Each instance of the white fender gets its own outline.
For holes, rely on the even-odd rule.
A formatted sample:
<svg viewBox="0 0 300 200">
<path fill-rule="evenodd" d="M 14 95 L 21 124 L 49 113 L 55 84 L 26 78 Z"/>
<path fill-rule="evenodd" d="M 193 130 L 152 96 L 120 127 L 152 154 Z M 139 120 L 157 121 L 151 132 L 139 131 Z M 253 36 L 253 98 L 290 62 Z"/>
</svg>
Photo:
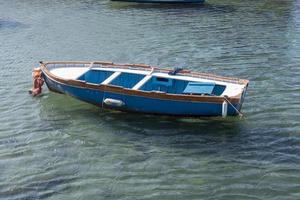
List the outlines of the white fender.
<svg viewBox="0 0 300 200">
<path fill-rule="evenodd" d="M 117 107 L 121 107 L 125 105 L 125 103 L 123 101 L 115 99 L 110 98 L 106 98 L 103 102 L 105 104 L 109 106 Z"/>
<path fill-rule="evenodd" d="M 222 103 L 222 117 L 226 117 L 227 115 L 228 108 L 228 104 L 226 100 Z"/>
</svg>

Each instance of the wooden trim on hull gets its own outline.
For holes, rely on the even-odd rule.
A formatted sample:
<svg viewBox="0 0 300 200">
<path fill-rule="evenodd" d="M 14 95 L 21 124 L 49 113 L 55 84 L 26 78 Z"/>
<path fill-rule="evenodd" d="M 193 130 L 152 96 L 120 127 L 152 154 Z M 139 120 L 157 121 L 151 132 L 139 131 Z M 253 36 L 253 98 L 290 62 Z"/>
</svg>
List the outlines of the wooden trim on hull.
<svg viewBox="0 0 300 200">
<path fill-rule="evenodd" d="M 189 95 L 185 95 L 171 94 L 159 92 L 135 90 L 123 88 L 123 87 L 109 85 L 93 84 L 85 82 L 80 80 L 64 79 L 54 75 L 54 74 L 50 73 L 46 66 L 47 63 L 41 63 L 40 67 L 45 75 L 55 81 L 59 83 L 71 86 L 103 91 L 105 92 L 109 92 L 134 96 L 138 96 L 142 97 L 151 98 L 163 100 L 184 101 L 202 102 L 211 103 L 224 103 L 224 97 L 218 96 L 209 96 Z M 227 98 L 231 103 L 235 104 L 239 104 L 241 99 L 242 93 L 241 93 L 236 96 Z M 91 62 L 51 62 L 51 64 L 88 64 Z M 120 66 L 129 67 L 147 68 L 151 69 L 150 66 L 142 65 L 129 65 L 125 64 Z M 111 62 L 93 62 L 97 64 L 110 65 L 111 68 Z"/>
</svg>

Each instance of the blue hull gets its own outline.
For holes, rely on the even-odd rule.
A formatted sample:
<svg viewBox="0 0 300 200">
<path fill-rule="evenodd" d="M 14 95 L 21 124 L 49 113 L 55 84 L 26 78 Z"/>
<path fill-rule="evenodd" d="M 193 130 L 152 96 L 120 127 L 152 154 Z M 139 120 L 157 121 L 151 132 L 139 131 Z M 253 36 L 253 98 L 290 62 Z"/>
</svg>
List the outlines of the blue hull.
<svg viewBox="0 0 300 200">
<path fill-rule="evenodd" d="M 57 81 L 51 79 L 44 74 L 43 77 L 49 89 L 53 91 L 66 94 L 74 97 L 80 100 L 102 107 L 115 109 L 123 111 L 128 111 L 146 113 L 166 115 L 189 116 L 218 116 L 222 115 L 222 103 L 198 102 L 189 101 L 169 100 L 145 97 L 118 93 L 103 91 L 99 89 L 94 89 L 79 87 L 71 85 L 64 84 Z M 104 105 L 103 101 L 108 98 L 116 99 L 124 102 L 124 106 L 120 107 L 109 107 Z M 237 115 L 236 111 L 232 107 L 228 106 L 228 115 Z M 235 107 L 239 108 L 241 104 L 234 104 Z"/>
<path fill-rule="evenodd" d="M 177 4 L 182 4 L 203 3 L 206 1 L 204 0 L 111 0 L 114 1 L 127 2 L 144 3 L 160 3 Z"/>
</svg>

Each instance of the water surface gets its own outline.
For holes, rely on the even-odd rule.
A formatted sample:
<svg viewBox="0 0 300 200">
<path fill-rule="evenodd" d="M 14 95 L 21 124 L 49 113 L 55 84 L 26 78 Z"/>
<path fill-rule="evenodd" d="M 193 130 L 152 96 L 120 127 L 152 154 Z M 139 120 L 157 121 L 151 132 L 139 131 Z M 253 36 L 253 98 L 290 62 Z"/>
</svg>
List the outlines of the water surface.
<svg viewBox="0 0 300 200">
<path fill-rule="evenodd" d="M 264 199 L 300 199 L 300 55 L 300 2 L 296 0 L 263 0 L 259 1 L 217 0 L 208 0 L 205 5 L 180 6 L 176 5 L 140 5 L 97 0 L 33 0 L 29 1 L 15 0 L 0 0 L 0 150 L 0 199 Z M 183 67 L 194 70 L 250 79 L 249 91 L 243 106 L 244 118 L 231 117 L 225 118 L 178 118 L 131 114 L 103 110 L 66 96 L 53 93 L 44 88 L 43 94 L 35 99 L 26 94 L 31 85 L 31 69 L 36 66 L 39 60 L 110 60 L 121 63 L 144 63 L 164 67 Z"/>
</svg>

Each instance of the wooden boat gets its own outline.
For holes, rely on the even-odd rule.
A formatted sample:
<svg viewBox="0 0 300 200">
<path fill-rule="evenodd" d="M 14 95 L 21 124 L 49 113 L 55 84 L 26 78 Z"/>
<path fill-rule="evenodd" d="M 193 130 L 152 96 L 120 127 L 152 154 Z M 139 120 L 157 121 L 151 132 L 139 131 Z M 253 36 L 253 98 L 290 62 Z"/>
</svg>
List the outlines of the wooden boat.
<svg viewBox="0 0 300 200">
<path fill-rule="evenodd" d="M 144 3 L 156 3 L 173 4 L 194 4 L 192 3 L 196 4 L 203 3 L 206 1 L 204 0 L 110 0 L 113 1 L 127 2 Z"/>
<path fill-rule="evenodd" d="M 123 111 L 128 111 L 157 114 L 169 115 L 192 116 L 223 116 L 239 114 L 245 97 L 248 81 L 243 79 L 224 77 L 205 73 L 193 72 L 182 69 L 171 70 L 167 69 L 163 69 L 142 64 L 115 64 L 111 62 L 96 61 L 92 62 L 40 62 L 41 76 L 44 80 L 51 91 L 67 94 L 83 101 L 94 104 L 101 107 L 115 109 Z"/>
</svg>

